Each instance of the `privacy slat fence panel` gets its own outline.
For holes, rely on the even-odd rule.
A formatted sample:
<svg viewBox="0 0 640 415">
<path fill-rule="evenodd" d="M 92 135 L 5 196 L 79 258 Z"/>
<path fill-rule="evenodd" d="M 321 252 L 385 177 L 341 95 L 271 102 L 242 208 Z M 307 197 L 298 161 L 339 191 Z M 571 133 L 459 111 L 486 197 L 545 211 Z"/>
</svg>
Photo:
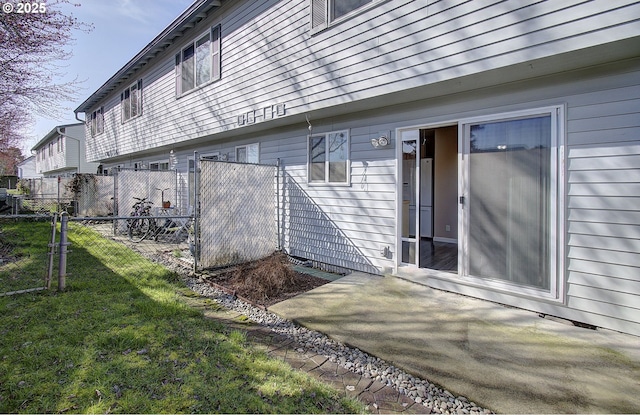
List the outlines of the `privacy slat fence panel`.
<svg viewBox="0 0 640 415">
<path fill-rule="evenodd" d="M 175 206 L 176 197 L 177 175 L 175 170 L 146 170 L 122 169 L 117 172 L 116 187 L 118 216 L 127 216 L 132 212 L 132 207 L 136 200 L 135 198 L 141 199 L 144 198 L 152 202 L 154 209 L 152 213 L 155 215 L 159 213 L 157 210 L 162 208 L 162 199 L 170 201 L 176 210 L 175 214 L 178 214 L 179 207 Z M 119 221 L 118 227 L 123 233 L 126 229 L 126 221 Z"/>
<path fill-rule="evenodd" d="M 272 165 L 245 164 L 202 160 L 200 164 L 200 219 L 199 223 L 200 249 L 199 267 L 204 268 L 213 268 L 233 265 L 266 257 L 278 249 L 277 204 L 277 167 Z"/>
</svg>

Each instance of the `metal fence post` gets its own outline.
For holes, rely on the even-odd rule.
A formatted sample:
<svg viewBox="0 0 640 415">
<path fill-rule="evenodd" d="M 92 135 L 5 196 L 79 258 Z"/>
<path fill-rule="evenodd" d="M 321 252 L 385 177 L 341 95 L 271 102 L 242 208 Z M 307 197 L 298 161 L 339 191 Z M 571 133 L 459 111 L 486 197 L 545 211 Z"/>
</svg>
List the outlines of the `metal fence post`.
<svg viewBox="0 0 640 415">
<path fill-rule="evenodd" d="M 67 238 L 68 216 L 67 212 L 62 212 L 60 216 L 61 216 L 61 227 L 59 247 L 60 256 L 59 261 L 58 286 L 58 291 L 64 291 L 66 287 L 66 279 L 67 251 Z"/>
<path fill-rule="evenodd" d="M 57 206 L 56 210 L 57 212 L 61 212 L 62 209 L 61 208 L 60 200 L 61 194 L 60 190 L 61 182 L 61 178 L 59 175 L 57 178 Z"/>
<path fill-rule="evenodd" d="M 113 181 L 113 200 L 112 211 L 114 217 L 118 217 L 120 213 L 118 206 L 118 182 L 119 174 L 118 176 L 119 169 L 115 169 L 115 173 L 112 173 Z M 112 224 L 112 228 L 113 235 L 116 235 L 118 223 L 115 219 Z"/>
<path fill-rule="evenodd" d="M 53 272 L 55 249 L 55 242 L 57 227 L 57 223 L 58 215 L 59 214 L 55 213 L 52 218 L 52 224 L 51 239 L 49 245 L 49 250 L 48 267 L 47 274 L 45 280 L 45 288 L 50 290 L 51 281 L 53 276 Z"/>
<path fill-rule="evenodd" d="M 194 230 L 193 241 L 194 247 L 193 251 L 194 263 L 194 272 L 198 272 L 198 260 L 200 253 L 200 240 L 199 236 L 200 228 L 199 220 L 200 216 L 200 202 L 199 198 L 200 194 L 200 172 L 199 153 L 194 150 L 194 203 L 193 212 L 194 222 L 193 226 Z"/>
<path fill-rule="evenodd" d="M 276 210 L 277 232 L 277 250 L 281 252 L 282 246 L 281 240 L 280 221 L 280 179 L 281 159 L 277 157 L 276 168 Z"/>
</svg>

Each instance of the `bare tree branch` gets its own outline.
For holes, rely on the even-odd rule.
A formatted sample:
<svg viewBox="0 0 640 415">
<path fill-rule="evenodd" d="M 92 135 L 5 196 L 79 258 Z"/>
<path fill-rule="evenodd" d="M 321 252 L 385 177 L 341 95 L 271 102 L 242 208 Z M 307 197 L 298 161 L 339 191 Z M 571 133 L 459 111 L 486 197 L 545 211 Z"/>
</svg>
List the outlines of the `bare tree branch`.
<svg viewBox="0 0 640 415">
<path fill-rule="evenodd" d="M 77 78 L 71 81 L 63 82 L 57 80 L 66 78 L 59 63 L 71 58 L 71 53 L 68 48 L 73 42 L 73 32 L 77 30 L 87 32 L 92 30 L 92 26 L 80 22 L 72 15 L 65 15 L 61 9 L 62 5 L 74 5 L 68 0 L 56 0 L 45 3 L 46 11 L 42 13 L 0 13 L 0 143 L 4 146 L 22 139 L 19 133 L 35 114 L 53 117 L 60 115 L 60 103 L 77 98 Z M 18 1 L 8 0 L 15 8 Z"/>
</svg>

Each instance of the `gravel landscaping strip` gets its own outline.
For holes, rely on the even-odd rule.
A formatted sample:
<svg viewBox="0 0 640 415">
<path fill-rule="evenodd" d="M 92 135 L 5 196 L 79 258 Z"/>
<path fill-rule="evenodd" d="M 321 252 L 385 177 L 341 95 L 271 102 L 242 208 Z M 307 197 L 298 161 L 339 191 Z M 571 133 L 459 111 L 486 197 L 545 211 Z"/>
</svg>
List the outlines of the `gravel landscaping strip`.
<svg viewBox="0 0 640 415">
<path fill-rule="evenodd" d="M 481 413 L 492 414 L 490 410 L 480 407 L 465 397 L 455 395 L 425 380 L 417 378 L 382 360 L 355 348 L 349 347 L 333 340 L 321 333 L 313 331 L 282 318 L 275 314 L 254 306 L 211 286 L 204 281 L 192 275 L 184 280 L 190 289 L 217 302 L 228 309 L 241 313 L 257 324 L 263 325 L 278 334 L 286 336 L 297 344 L 299 353 L 312 352 L 327 357 L 330 361 L 366 378 L 374 379 L 396 390 L 428 408 L 434 413 L 448 414 L 453 413 L 476 414 Z"/>
</svg>

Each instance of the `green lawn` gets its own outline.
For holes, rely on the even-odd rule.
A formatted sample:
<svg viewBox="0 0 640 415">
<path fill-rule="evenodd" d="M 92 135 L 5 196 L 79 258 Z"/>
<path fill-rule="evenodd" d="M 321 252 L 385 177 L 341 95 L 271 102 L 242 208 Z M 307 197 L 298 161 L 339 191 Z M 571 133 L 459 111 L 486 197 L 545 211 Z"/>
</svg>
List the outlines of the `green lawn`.
<svg viewBox="0 0 640 415">
<path fill-rule="evenodd" d="M 185 288 L 173 273 L 84 228 L 81 232 L 70 232 L 73 255 L 69 260 L 69 274 L 66 292 L 60 293 L 52 290 L 0 298 L 0 413 L 188 413 L 356 413 L 365 410 L 361 404 L 268 356 L 247 343 L 245 334 L 205 318 L 202 312 L 187 305 L 180 294 Z M 3 222 L 1 231 L 27 240 L 50 231 L 49 223 Z M 115 254 L 121 260 L 112 261 Z"/>
</svg>

